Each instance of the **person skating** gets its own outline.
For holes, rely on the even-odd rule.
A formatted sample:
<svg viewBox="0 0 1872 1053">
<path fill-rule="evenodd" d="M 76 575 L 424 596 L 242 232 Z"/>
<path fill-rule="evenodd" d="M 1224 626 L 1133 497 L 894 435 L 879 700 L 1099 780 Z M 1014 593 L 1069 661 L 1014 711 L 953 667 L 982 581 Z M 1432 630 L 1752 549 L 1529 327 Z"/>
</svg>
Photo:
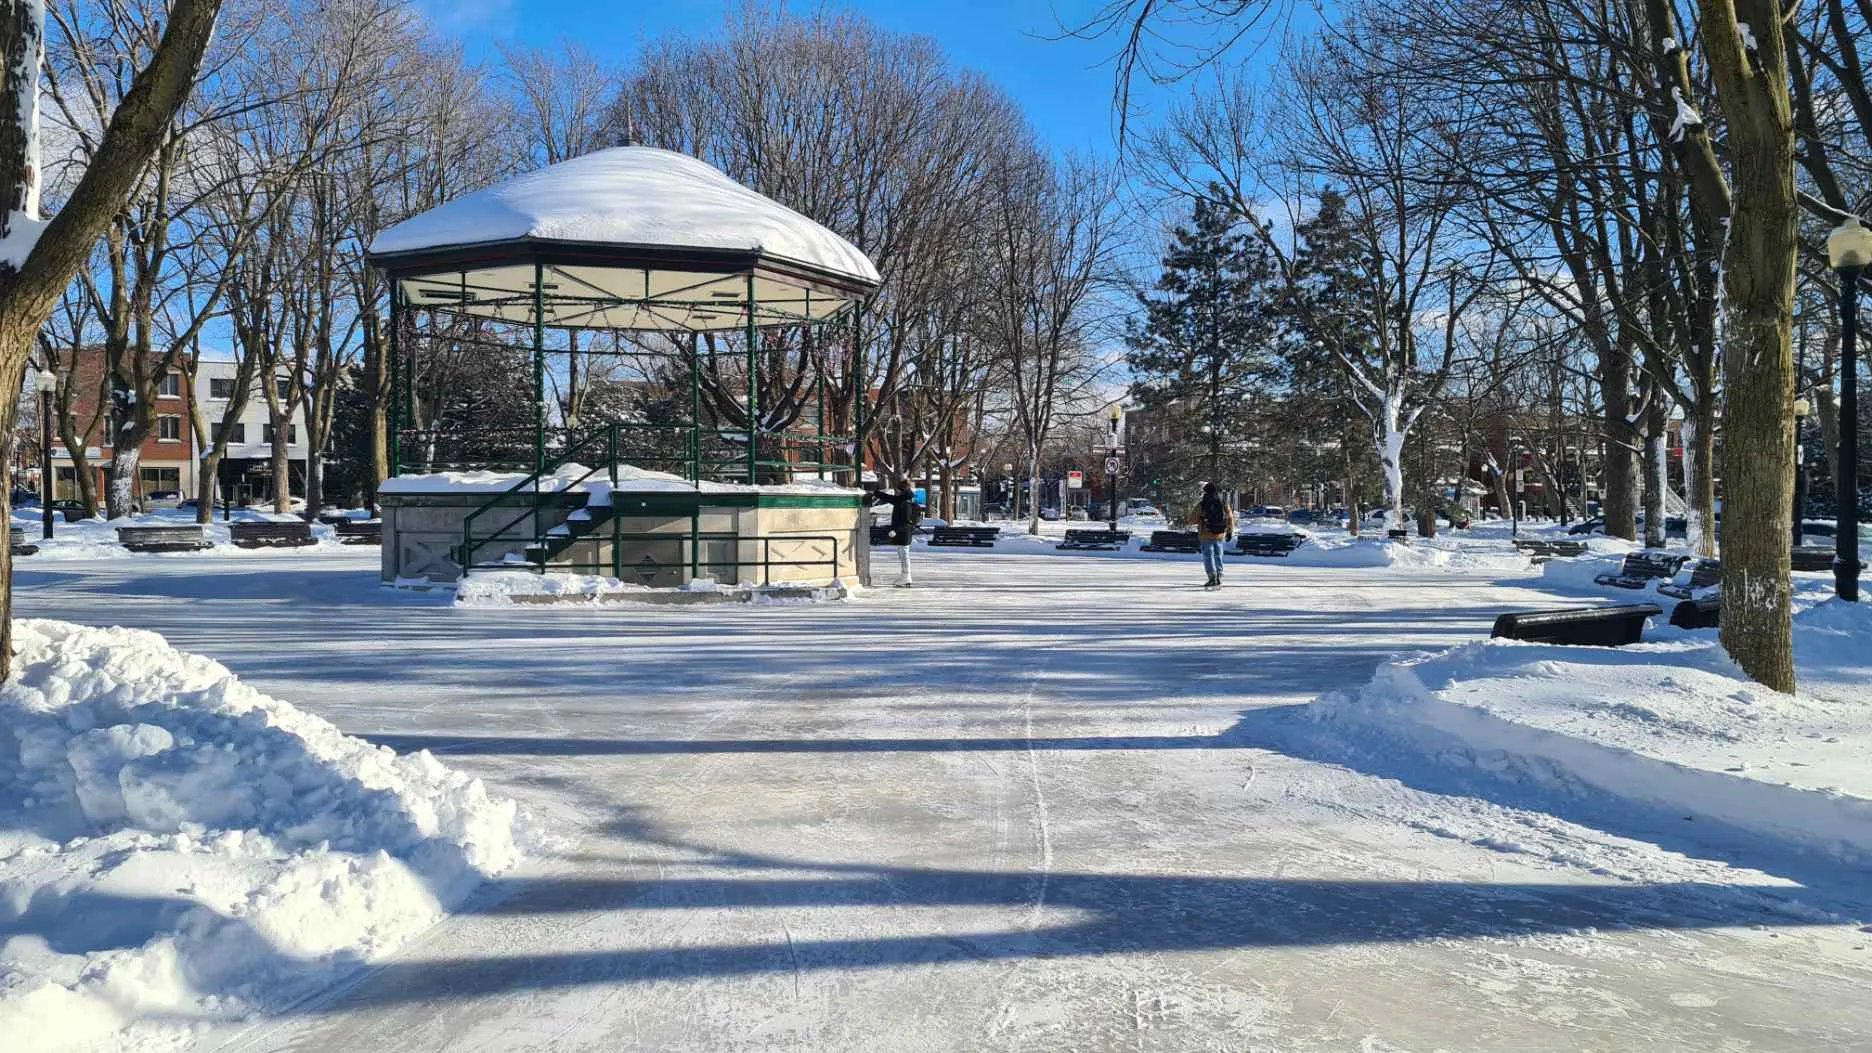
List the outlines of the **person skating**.
<svg viewBox="0 0 1872 1053">
<path fill-rule="evenodd" d="M 915 491 L 910 481 L 901 477 L 897 480 L 895 492 L 881 490 L 871 494 L 868 500 L 871 505 L 886 504 L 892 509 L 887 544 L 897 546 L 900 569 L 900 580 L 896 583 L 899 588 L 913 585 L 910 556 L 910 547 L 920 510 L 916 502 Z"/>
<path fill-rule="evenodd" d="M 1223 546 L 1232 535 L 1236 523 L 1234 512 L 1219 494 L 1216 484 L 1212 481 L 1204 484 L 1203 496 L 1191 514 L 1190 523 L 1198 529 L 1199 545 L 1207 577 L 1205 588 L 1221 588 L 1224 565 Z"/>
</svg>

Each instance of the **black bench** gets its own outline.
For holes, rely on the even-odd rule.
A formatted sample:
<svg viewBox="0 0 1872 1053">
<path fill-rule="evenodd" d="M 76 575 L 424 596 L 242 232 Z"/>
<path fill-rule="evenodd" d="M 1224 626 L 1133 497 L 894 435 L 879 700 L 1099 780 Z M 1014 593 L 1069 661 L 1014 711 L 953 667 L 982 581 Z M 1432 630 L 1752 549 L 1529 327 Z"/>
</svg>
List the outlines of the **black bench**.
<svg viewBox="0 0 1872 1053">
<path fill-rule="evenodd" d="M 1804 546 L 1792 549 L 1790 556 L 1790 569 L 1795 572 L 1830 572 L 1833 568 L 1835 557 L 1835 548 L 1828 546 Z M 1865 561 L 1861 560 L 1859 565 L 1862 570 L 1866 567 Z"/>
<path fill-rule="evenodd" d="M 1408 544 L 1410 535 L 1409 531 L 1405 529 L 1391 529 L 1386 531 L 1387 541 L 1399 542 Z"/>
<path fill-rule="evenodd" d="M 937 527 L 932 530 L 929 545 L 934 546 L 961 547 L 993 547 L 998 537 L 999 527 Z"/>
<path fill-rule="evenodd" d="M 1116 550 L 1122 548 L 1129 539 L 1131 532 L 1123 530 L 1114 531 L 1107 529 L 1069 529 L 1065 534 L 1064 540 L 1055 547 L 1059 550 Z"/>
<path fill-rule="evenodd" d="M 1528 642 L 1568 645 L 1615 647 L 1640 642 L 1646 620 L 1661 613 L 1661 608 L 1653 604 L 1629 605 L 1504 613 L 1495 620 L 1491 636 Z"/>
<path fill-rule="evenodd" d="M 1142 551 L 1192 554 L 1198 552 L 1200 539 L 1197 531 L 1154 530 L 1151 534 L 1150 541 L 1141 547 Z"/>
<path fill-rule="evenodd" d="M 1602 574 L 1595 577 L 1595 583 L 1625 589 L 1640 589 L 1646 587 L 1652 580 L 1674 577 L 1688 557 L 1658 552 L 1630 553 L 1625 559 L 1618 574 Z"/>
<path fill-rule="evenodd" d="M 1584 555 L 1588 547 L 1585 542 L 1571 541 L 1550 541 L 1526 539 L 1516 539 L 1512 542 L 1516 549 L 1530 557 L 1533 562 L 1540 563 L 1557 558 L 1569 558 Z"/>
<path fill-rule="evenodd" d="M 204 550 L 213 547 L 198 524 L 182 526 L 130 526 L 117 528 L 116 532 L 120 544 L 130 551 L 153 553 L 193 551 Z"/>
<path fill-rule="evenodd" d="M 891 537 L 891 528 L 887 525 L 874 524 L 870 528 L 869 537 L 871 546 L 895 546 L 900 543 Z"/>
<path fill-rule="evenodd" d="M 1662 595 L 1682 600 L 1692 599 L 1697 592 L 1721 584 L 1721 561 L 1714 559 L 1703 559 L 1697 561 L 1689 580 L 1685 585 L 1678 585 L 1673 582 L 1658 586 L 1658 591 Z"/>
<path fill-rule="evenodd" d="M 24 534 L 24 529 L 20 527 L 10 527 L 10 546 L 11 554 L 15 556 L 28 556 L 36 554 L 39 550 L 39 546 L 27 543 Z"/>
<path fill-rule="evenodd" d="M 1305 543 L 1305 535 L 1295 534 L 1243 533 L 1237 537 L 1235 552 L 1242 555 L 1267 558 L 1284 558 Z"/>
<path fill-rule="evenodd" d="M 304 547 L 315 544 L 317 540 L 312 536 L 310 524 L 303 521 L 282 521 L 278 522 L 241 522 L 229 524 L 230 539 L 236 547 L 247 549 Z"/>
<path fill-rule="evenodd" d="M 1672 626 L 1685 629 L 1704 629 L 1720 627 L 1720 598 L 1716 596 L 1698 599 L 1688 599 L 1676 604 L 1673 609 L 1669 621 Z"/>
<path fill-rule="evenodd" d="M 335 535 L 341 544 L 382 546 L 382 524 L 380 520 L 356 520 L 345 518 L 332 523 Z"/>
</svg>

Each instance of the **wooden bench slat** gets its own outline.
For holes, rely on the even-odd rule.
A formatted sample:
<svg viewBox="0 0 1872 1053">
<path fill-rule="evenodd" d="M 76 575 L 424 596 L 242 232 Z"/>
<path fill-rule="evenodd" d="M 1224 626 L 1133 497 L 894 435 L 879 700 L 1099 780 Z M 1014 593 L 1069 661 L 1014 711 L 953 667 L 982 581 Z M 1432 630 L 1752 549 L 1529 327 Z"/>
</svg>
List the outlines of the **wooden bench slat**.
<svg viewBox="0 0 1872 1053">
<path fill-rule="evenodd" d="M 127 549 L 138 552 L 196 551 L 212 547 L 212 542 L 207 539 L 200 525 L 180 526 L 129 526 L 116 528 L 119 543 Z"/>
<path fill-rule="evenodd" d="M 1140 550 L 1149 552 L 1194 553 L 1199 550 L 1200 536 L 1196 531 L 1157 530 L 1152 532 L 1150 539 Z"/>
</svg>

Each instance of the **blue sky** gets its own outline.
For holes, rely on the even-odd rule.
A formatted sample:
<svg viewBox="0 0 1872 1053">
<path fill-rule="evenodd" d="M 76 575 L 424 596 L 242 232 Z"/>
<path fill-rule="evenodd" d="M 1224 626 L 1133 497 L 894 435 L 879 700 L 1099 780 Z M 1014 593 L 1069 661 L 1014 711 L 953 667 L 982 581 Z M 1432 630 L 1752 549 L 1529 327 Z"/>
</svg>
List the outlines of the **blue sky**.
<svg viewBox="0 0 1872 1053">
<path fill-rule="evenodd" d="M 1059 149 L 1089 150 L 1108 154 L 1113 151 L 1112 72 L 1108 59 L 1116 44 L 1111 41 L 1054 40 L 1062 21 L 1080 18 L 1097 8 L 1101 0 L 858 0 L 830 6 L 859 11 L 889 29 L 926 35 L 938 41 L 958 64 L 984 73 L 1020 103 L 1047 142 Z M 474 55 L 486 55 L 496 40 L 515 40 L 537 45 L 569 38 L 580 42 L 603 59 L 626 61 L 643 41 L 674 31 L 706 37 L 718 31 L 729 13 L 741 10 L 741 0 L 425 0 L 424 6 L 437 26 L 463 40 Z"/>
</svg>

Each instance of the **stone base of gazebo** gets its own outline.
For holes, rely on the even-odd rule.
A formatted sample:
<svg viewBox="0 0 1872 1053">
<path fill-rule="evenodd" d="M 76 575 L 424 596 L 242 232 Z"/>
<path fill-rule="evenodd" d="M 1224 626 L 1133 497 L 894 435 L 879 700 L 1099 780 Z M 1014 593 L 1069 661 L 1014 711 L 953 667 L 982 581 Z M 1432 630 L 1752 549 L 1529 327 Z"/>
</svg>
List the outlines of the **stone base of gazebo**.
<svg viewBox="0 0 1872 1053">
<path fill-rule="evenodd" d="M 382 579 L 389 584 L 449 583 L 460 577 L 464 528 L 472 515 L 476 566 L 510 562 L 524 569 L 530 552 L 544 551 L 547 571 L 608 576 L 628 585 L 680 590 L 699 580 L 755 586 L 858 584 L 862 579 L 868 545 L 861 492 L 808 483 L 756 488 L 715 483 L 679 487 L 663 481 L 522 493 L 505 492 L 512 483 L 493 475 L 464 476 L 452 474 L 402 476 L 386 482 L 378 493 L 383 523 Z"/>
</svg>

